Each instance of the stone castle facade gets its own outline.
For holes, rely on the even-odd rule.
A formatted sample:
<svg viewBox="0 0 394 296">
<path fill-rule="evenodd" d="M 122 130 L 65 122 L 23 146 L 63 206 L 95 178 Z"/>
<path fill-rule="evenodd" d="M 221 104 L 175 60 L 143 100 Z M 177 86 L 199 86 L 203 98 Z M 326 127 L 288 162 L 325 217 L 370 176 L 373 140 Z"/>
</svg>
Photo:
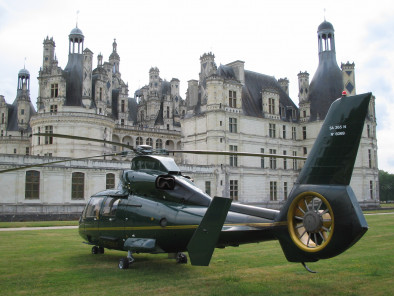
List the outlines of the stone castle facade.
<svg viewBox="0 0 394 296">
<path fill-rule="evenodd" d="M 298 73 L 299 101 L 298 107 L 289 96 L 289 79 L 283 78 L 278 80 L 271 76 L 250 71 L 244 68 L 244 62 L 239 60 L 217 67 L 213 52 L 201 55 L 199 80 L 189 80 L 185 101 L 179 94 L 180 81 L 175 77 L 169 81 L 161 79 L 159 68 L 153 67 L 149 70 L 148 84 L 134 92 L 134 97 L 130 97 L 128 86 L 122 79 L 116 40 L 112 44 L 112 52 L 107 62 L 103 62 L 103 55 L 97 54 L 97 66 L 93 68 L 93 52 L 84 46 L 84 35 L 78 27 L 74 28 L 69 35 L 69 56 L 67 66 L 63 69 L 58 66 L 53 38 L 46 38 L 43 43 L 43 63 L 39 73 L 39 93 L 36 112 L 31 103 L 29 90 L 30 74 L 25 68 L 18 73 L 17 97 L 12 105 L 6 103 L 4 97 L 0 97 L 1 132 L 0 143 L 0 167 L 15 167 L 25 162 L 40 162 L 44 159 L 56 159 L 64 157 L 78 158 L 111 153 L 120 148 L 107 144 L 33 135 L 40 132 L 64 134 L 108 140 L 135 146 L 146 144 L 155 148 L 252 152 L 298 156 L 307 156 L 317 136 L 330 104 L 346 90 L 349 95 L 356 95 L 355 64 L 347 62 L 339 68 L 336 60 L 334 30 L 333 25 L 325 21 L 318 28 L 318 47 L 319 65 L 311 82 L 307 72 Z M 193 176 L 197 185 L 211 194 L 230 197 L 241 202 L 279 207 L 290 191 L 303 164 L 302 160 L 279 159 L 266 157 L 260 158 L 213 155 L 207 156 L 186 154 L 175 156 L 182 170 Z M 128 167 L 119 163 L 120 157 L 112 157 L 103 161 L 97 161 L 94 168 L 80 162 L 74 166 L 57 165 L 58 183 L 64 196 L 56 199 L 56 204 L 74 204 L 78 207 L 92 194 L 108 187 L 108 175 L 110 180 L 109 186 L 117 182 L 117 171 Z M 379 203 L 378 182 L 375 104 L 373 99 L 371 104 L 352 179 L 352 186 L 360 201 L 367 205 Z M 42 201 L 50 205 L 54 189 L 49 188 L 52 168 L 40 167 L 4 174 L 1 183 L 17 181 L 18 185 L 15 190 L 7 193 L 7 204 L 36 204 L 42 212 Z M 38 178 L 38 198 L 26 198 L 27 174 L 33 170 Z M 73 198 L 73 173 L 81 173 L 83 197 Z M 15 208 L 4 208 L 4 197 L 0 196 L 1 212 L 8 212 Z M 118 170 L 113 166 L 118 163 Z M 22 160 L 30 156 L 28 161 Z"/>
</svg>

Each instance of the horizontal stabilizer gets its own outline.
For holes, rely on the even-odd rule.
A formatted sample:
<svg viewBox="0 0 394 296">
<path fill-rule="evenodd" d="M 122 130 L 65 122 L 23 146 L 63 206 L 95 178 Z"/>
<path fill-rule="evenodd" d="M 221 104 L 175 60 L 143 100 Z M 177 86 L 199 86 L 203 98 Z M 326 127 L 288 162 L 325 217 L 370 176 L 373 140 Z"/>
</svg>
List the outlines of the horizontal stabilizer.
<svg viewBox="0 0 394 296">
<path fill-rule="evenodd" d="M 228 198 L 218 197 L 214 197 L 203 218 L 200 224 L 194 233 L 187 247 L 192 265 L 204 266 L 208 266 L 212 256 L 213 252 L 218 240 L 229 209 L 231 205 L 232 200 Z"/>
</svg>

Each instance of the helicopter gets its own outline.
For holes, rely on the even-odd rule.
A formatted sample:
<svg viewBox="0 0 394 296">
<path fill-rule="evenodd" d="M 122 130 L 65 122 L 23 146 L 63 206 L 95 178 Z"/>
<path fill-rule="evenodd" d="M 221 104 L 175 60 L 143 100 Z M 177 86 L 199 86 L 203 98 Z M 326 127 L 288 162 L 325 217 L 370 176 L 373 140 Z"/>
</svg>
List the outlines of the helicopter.
<svg viewBox="0 0 394 296">
<path fill-rule="evenodd" d="M 191 178 L 183 175 L 173 158 L 157 154 L 150 146 L 139 146 L 134 150 L 137 155 L 131 161 L 131 169 L 122 171 L 118 188 L 99 192 L 90 197 L 79 220 L 79 234 L 87 244 L 92 245 L 91 254 L 103 254 L 105 248 L 126 251 L 128 255 L 120 259 L 118 265 L 119 269 L 127 269 L 135 261 L 134 254 L 143 253 L 168 253 L 179 263 L 187 263 L 186 251 L 193 266 L 208 266 L 210 262 L 215 248 L 235 247 L 245 244 L 274 240 L 278 240 L 288 262 L 298 262 L 311 272 L 306 263 L 337 256 L 355 244 L 368 231 L 368 226 L 350 184 L 352 173 L 371 96 L 371 93 L 352 96 L 343 96 L 332 103 L 313 147 L 285 203 L 280 210 L 276 210 L 237 203 L 228 198 L 216 196 L 212 198 L 196 186 Z M 187 151 L 172 150 L 166 153 L 222 154 L 252 156 L 268 156 L 268 155 L 239 152 Z M 297 158 L 291 156 L 269 155 L 270 157 Z M 87 138 L 69 136 L 62 136 L 82 140 Z"/>
</svg>

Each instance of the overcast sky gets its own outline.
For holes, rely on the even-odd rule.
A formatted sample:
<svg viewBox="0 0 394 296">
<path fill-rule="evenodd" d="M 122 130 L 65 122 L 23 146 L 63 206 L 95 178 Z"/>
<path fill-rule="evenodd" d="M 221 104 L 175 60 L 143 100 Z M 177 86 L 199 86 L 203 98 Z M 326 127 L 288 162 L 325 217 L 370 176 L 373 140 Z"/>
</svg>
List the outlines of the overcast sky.
<svg viewBox="0 0 394 296">
<path fill-rule="evenodd" d="M 290 96 L 298 106 L 298 91 L 297 74 L 301 71 L 309 72 L 311 81 L 318 64 L 317 39 L 317 28 L 324 18 L 333 24 L 335 31 L 336 51 L 338 64 L 349 61 L 356 64 L 356 93 L 371 92 L 376 96 L 378 128 L 378 147 L 379 168 L 394 173 L 394 121 L 391 114 L 394 110 L 394 4 L 392 0 L 357 1 L 335 0 L 263 0 L 208 0 L 189 1 L 185 0 L 127 0 L 95 1 L 69 0 L 65 1 L 49 0 L 0 0 L 0 92 L 9 104 L 15 101 L 18 71 L 25 66 L 31 75 L 31 98 L 35 106 L 38 94 L 37 72 L 42 64 L 43 42 L 46 36 L 53 37 L 56 44 L 55 52 L 61 68 L 65 68 L 68 56 L 68 35 L 77 22 L 85 37 L 84 45 L 94 53 L 94 67 L 96 67 L 97 55 L 101 52 L 107 62 L 112 49 L 113 38 L 117 41 L 122 79 L 129 84 L 129 94 L 134 97 L 134 91 L 148 83 L 148 73 L 151 66 L 159 67 L 161 79 L 179 78 L 181 82 L 181 95 L 184 99 L 188 80 L 199 78 L 199 57 L 205 52 L 214 52 L 217 66 L 237 60 L 245 61 L 245 69 L 281 78 L 287 77 L 290 81 Z"/>
</svg>

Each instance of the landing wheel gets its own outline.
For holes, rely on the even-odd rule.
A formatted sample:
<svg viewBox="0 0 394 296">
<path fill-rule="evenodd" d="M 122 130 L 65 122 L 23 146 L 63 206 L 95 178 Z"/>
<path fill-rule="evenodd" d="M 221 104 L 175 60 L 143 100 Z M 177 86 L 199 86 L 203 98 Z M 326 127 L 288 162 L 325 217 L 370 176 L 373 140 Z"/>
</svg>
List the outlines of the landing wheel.
<svg viewBox="0 0 394 296">
<path fill-rule="evenodd" d="M 91 253 L 94 254 L 98 254 L 99 252 L 99 247 L 97 246 L 93 246 L 91 250 Z"/>
<path fill-rule="evenodd" d="M 128 269 L 129 267 L 129 260 L 126 256 L 125 258 L 121 258 L 119 261 L 119 264 L 118 265 L 120 269 Z"/>
<path fill-rule="evenodd" d="M 177 252 L 176 258 L 176 262 L 179 264 L 186 264 L 188 260 L 186 255 L 183 253 L 179 252 L 178 254 Z"/>
<path fill-rule="evenodd" d="M 100 246 L 99 248 L 98 246 L 98 253 L 100 254 L 104 254 L 105 250 L 104 252 L 104 247 Z"/>
<path fill-rule="evenodd" d="M 304 192 L 296 197 L 290 205 L 287 218 L 288 222 L 288 229 L 293 242 L 302 250 L 308 252 L 317 252 L 325 248 L 332 237 L 334 229 L 334 217 L 332 209 L 328 201 L 320 194 L 313 192 Z"/>
</svg>

